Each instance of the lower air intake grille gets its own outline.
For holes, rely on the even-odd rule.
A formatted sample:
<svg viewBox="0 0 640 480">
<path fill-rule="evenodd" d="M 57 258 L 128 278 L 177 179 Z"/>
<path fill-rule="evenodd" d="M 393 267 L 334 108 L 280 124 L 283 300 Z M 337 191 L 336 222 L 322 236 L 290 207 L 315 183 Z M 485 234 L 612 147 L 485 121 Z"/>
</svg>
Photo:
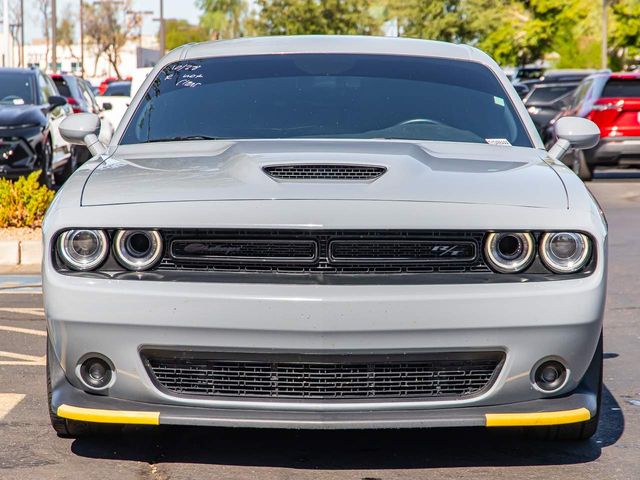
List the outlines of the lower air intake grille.
<svg viewBox="0 0 640 480">
<path fill-rule="evenodd" d="M 502 352 L 456 353 L 432 355 L 356 356 L 349 355 L 325 357 L 313 355 L 292 356 L 268 354 L 219 354 L 184 352 L 150 351 L 143 351 L 143 357 L 152 377 L 163 388 L 175 394 L 214 397 L 255 397 L 313 399 L 357 399 L 417 397 L 428 398 L 458 398 L 476 395 L 487 389 L 496 377 L 504 355 Z"/>
<path fill-rule="evenodd" d="M 373 180 L 378 178 L 386 172 L 386 168 L 378 166 L 356 165 L 322 164 L 301 164 L 299 165 L 284 165 L 264 167 L 265 173 L 271 177 L 282 180 L 327 180 L 360 181 Z"/>
</svg>

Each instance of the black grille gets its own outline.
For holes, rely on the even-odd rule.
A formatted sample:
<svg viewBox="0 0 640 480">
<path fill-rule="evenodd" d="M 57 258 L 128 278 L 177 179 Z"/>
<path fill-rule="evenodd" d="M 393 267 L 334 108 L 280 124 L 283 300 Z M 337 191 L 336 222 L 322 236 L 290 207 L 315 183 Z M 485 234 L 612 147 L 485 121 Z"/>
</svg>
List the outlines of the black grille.
<svg viewBox="0 0 640 480">
<path fill-rule="evenodd" d="M 159 266 L 160 270 L 271 273 L 373 274 L 490 272 L 480 253 L 484 232 L 428 231 L 371 231 L 263 230 L 163 230 L 165 244 L 170 245 Z"/>
<path fill-rule="evenodd" d="M 496 377 L 504 355 L 502 352 L 462 353 L 450 353 L 426 356 L 417 354 L 409 355 L 359 357 L 348 355 L 316 358 L 312 355 L 282 356 L 275 354 L 218 354 L 185 352 L 143 351 L 143 358 L 152 377 L 161 387 L 175 394 L 215 397 L 253 397 L 315 399 L 356 399 L 421 397 L 426 398 L 458 398 L 476 395 L 487 389 Z"/>
<path fill-rule="evenodd" d="M 312 262 L 317 258 L 317 244 L 312 240 L 294 240 L 222 239 L 178 239 L 171 242 L 171 254 L 174 258 L 179 259 L 249 262 L 301 262 L 305 263 Z"/>
<path fill-rule="evenodd" d="M 298 165 L 281 165 L 264 167 L 264 171 L 271 177 L 283 180 L 331 180 L 358 181 L 373 180 L 378 178 L 386 172 L 386 168 L 378 166 L 354 165 L 324 164 L 300 164 Z"/>
<path fill-rule="evenodd" d="M 331 261 L 342 262 L 408 262 L 441 261 L 445 262 L 458 261 L 473 261 L 476 256 L 476 246 L 474 242 L 452 241 L 406 240 L 395 239 L 391 240 L 365 240 L 356 239 L 352 240 L 339 240 L 331 241 L 329 245 L 329 257 Z"/>
<path fill-rule="evenodd" d="M 26 141 L 20 138 L 12 137 L 0 138 L 0 165 L 4 165 L 13 166 L 13 164 L 19 163 L 18 167 L 24 167 L 27 160 L 34 156 L 31 149 L 26 142 Z M 0 134 L 2 133 L 2 129 L 0 127 Z"/>
</svg>

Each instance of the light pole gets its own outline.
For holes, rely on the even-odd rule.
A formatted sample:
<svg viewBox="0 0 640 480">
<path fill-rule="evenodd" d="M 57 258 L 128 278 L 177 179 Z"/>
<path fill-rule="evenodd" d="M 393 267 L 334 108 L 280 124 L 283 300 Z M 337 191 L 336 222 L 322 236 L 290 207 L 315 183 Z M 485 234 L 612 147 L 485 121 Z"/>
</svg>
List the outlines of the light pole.
<svg viewBox="0 0 640 480">
<path fill-rule="evenodd" d="M 83 79 L 85 75 L 84 60 L 84 4 L 84 0 L 80 0 L 79 11 L 80 33 L 80 52 L 81 60 L 80 64 L 81 70 L 81 75 Z"/>
<path fill-rule="evenodd" d="M 24 0 L 20 0 L 20 32 L 21 36 L 20 45 L 20 66 L 23 67 L 25 66 L 24 57 L 24 23 L 25 25 L 24 18 Z"/>
<path fill-rule="evenodd" d="M 3 66 L 10 66 L 10 39 L 9 12 L 9 4 L 8 0 L 4 0 L 3 5 L 3 33 L 4 39 L 4 53 Z"/>
<path fill-rule="evenodd" d="M 52 31 L 51 35 L 52 41 L 52 60 L 51 71 L 56 74 L 57 70 L 57 15 L 56 0 L 51 0 L 51 27 Z"/>
<path fill-rule="evenodd" d="M 160 21 L 159 19 L 160 25 L 159 32 L 160 42 L 159 40 L 160 46 L 160 50 L 161 56 L 164 56 L 166 48 L 165 26 L 164 17 L 163 0 L 160 0 Z"/>
<path fill-rule="evenodd" d="M 601 64 L 603 69 L 607 69 L 608 65 L 607 28 L 607 0 L 602 0 L 602 27 Z"/>
</svg>

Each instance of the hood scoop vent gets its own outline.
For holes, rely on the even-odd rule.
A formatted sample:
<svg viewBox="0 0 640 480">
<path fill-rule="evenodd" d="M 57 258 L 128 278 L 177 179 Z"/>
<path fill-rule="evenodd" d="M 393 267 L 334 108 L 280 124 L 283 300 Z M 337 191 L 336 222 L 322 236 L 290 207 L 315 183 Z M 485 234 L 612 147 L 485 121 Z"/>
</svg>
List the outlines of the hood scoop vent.
<svg viewBox="0 0 640 480">
<path fill-rule="evenodd" d="M 273 165 L 262 168 L 266 174 L 274 179 L 284 181 L 372 181 L 377 179 L 385 173 L 387 169 L 381 166 L 359 165 L 331 164 L 288 164 L 284 165 Z"/>
</svg>

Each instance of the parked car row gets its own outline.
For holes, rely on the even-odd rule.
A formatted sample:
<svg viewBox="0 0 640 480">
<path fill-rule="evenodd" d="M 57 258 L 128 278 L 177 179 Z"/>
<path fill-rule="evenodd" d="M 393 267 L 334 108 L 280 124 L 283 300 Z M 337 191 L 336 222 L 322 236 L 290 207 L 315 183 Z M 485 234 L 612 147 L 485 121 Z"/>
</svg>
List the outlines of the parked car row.
<svg viewBox="0 0 640 480">
<path fill-rule="evenodd" d="M 40 182 L 50 188 L 56 188 L 66 180 L 78 167 L 89 159 L 91 155 L 86 147 L 68 144 L 59 133 L 59 124 L 67 117 L 75 113 L 94 113 L 101 117 L 100 141 L 108 144 L 114 131 L 114 125 L 104 114 L 113 107 L 107 102 L 99 105 L 89 82 L 70 74 L 60 74 L 48 75 L 36 68 L 0 68 L 0 178 L 16 178 L 29 174 L 34 171 L 41 171 Z M 124 92 L 128 95 L 131 82 L 112 82 L 106 89 L 112 88 L 114 92 Z"/>
<path fill-rule="evenodd" d="M 570 152 L 563 160 L 583 181 L 591 180 L 595 168 L 600 166 L 617 167 L 640 166 L 640 73 L 636 72 L 614 73 L 609 70 L 548 70 L 535 66 L 528 66 L 508 72 L 510 80 L 526 107 L 547 149 L 557 141 L 555 126 L 560 118 L 571 116 L 583 117 L 593 121 L 600 129 L 601 139 L 595 147 L 590 149 Z"/>
<path fill-rule="evenodd" d="M 636 72 L 630 73 L 613 73 L 609 71 L 600 71 L 589 76 L 581 82 L 566 103 L 544 128 L 542 135 L 547 145 L 555 141 L 554 126 L 561 117 L 574 116 L 586 118 L 594 122 L 600 128 L 601 138 L 596 147 L 586 150 L 573 152 L 565 158 L 565 162 L 585 181 L 591 180 L 595 168 L 599 166 L 618 167 L 640 167 L 640 74 Z"/>
</svg>

